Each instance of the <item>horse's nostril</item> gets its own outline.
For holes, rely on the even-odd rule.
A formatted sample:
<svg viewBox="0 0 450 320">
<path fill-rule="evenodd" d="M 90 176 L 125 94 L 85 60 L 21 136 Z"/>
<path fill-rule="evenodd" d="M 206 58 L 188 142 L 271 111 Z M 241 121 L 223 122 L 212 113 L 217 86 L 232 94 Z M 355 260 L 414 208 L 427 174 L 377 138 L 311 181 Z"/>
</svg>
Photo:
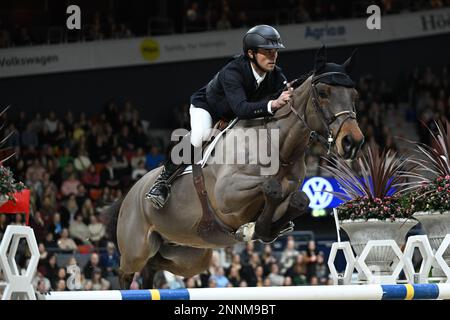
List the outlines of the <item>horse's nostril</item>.
<svg viewBox="0 0 450 320">
<path fill-rule="evenodd" d="M 346 135 L 342 140 L 343 148 L 347 151 L 348 151 L 353 147 L 354 141 L 351 135 Z"/>
</svg>

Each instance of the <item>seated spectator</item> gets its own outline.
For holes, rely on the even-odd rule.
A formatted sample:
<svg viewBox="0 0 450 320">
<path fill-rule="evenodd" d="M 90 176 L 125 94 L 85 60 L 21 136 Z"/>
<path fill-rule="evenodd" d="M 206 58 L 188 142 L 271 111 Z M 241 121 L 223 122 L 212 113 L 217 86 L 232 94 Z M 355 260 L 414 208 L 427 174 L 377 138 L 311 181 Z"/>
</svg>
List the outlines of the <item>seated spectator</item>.
<svg viewBox="0 0 450 320">
<path fill-rule="evenodd" d="M 123 151 L 122 147 L 117 147 L 113 155 L 112 156 L 112 162 L 111 164 L 115 172 L 115 174 L 119 180 L 123 179 L 128 173 L 129 175 L 129 164 L 128 160 L 124 154 Z"/>
<path fill-rule="evenodd" d="M 50 254 L 44 268 L 42 270 L 42 274 L 47 278 L 48 278 L 52 286 L 53 289 L 56 282 L 58 277 L 58 269 L 59 269 L 57 265 L 56 255 L 54 254 Z"/>
<path fill-rule="evenodd" d="M 58 285 L 59 281 L 64 281 L 66 283 L 68 276 L 67 272 L 65 267 L 62 267 L 58 268 L 56 281 L 55 282 L 56 285 Z"/>
<path fill-rule="evenodd" d="M 120 179 L 117 175 L 112 164 L 112 160 L 109 160 L 101 172 L 101 186 L 104 187 L 116 187 L 120 184 Z"/>
<path fill-rule="evenodd" d="M 84 173 L 82 177 L 82 182 L 86 187 L 89 190 L 93 188 L 99 188 L 100 186 L 100 175 L 96 170 L 95 166 L 92 163 L 87 170 Z"/>
<path fill-rule="evenodd" d="M 282 267 L 281 272 L 284 273 L 290 268 L 292 267 L 299 252 L 295 249 L 295 242 L 292 238 L 287 241 L 286 248 L 282 251 L 280 262 Z"/>
<path fill-rule="evenodd" d="M 105 226 L 101 223 L 98 220 L 97 216 L 91 214 L 90 219 L 90 224 L 88 225 L 89 233 L 90 234 L 89 238 L 92 243 L 97 246 L 100 246 L 104 238 L 106 231 Z"/>
<path fill-rule="evenodd" d="M 90 217 L 95 214 L 95 210 L 93 206 L 92 201 L 90 198 L 86 198 L 83 203 L 79 212 L 80 212 L 83 218 L 83 221 L 87 226 L 90 222 Z"/>
<path fill-rule="evenodd" d="M 56 286 L 54 290 L 55 291 L 65 291 L 67 290 L 66 285 L 66 281 L 62 279 L 61 279 L 57 281 Z"/>
<path fill-rule="evenodd" d="M 48 257 L 48 253 L 45 247 L 44 243 L 39 243 L 38 246 L 39 253 L 40 257 L 39 256 L 39 261 L 46 261 Z"/>
<path fill-rule="evenodd" d="M 294 262 L 293 266 L 288 269 L 285 275 L 286 276 L 291 278 L 294 285 L 307 285 L 308 283 L 307 277 L 306 274 L 307 270 L 306 269 L 306 263 L 305 258 L 303 254 L 298 254 L 296 257 L 295 264 Z"/>
<path fill-rule="evenodd" d="M 101 256 L 101 264 L 104 269 L 105 269 L 105 273 L 106 277 L 115 276 L 117 275 L 117 272 L 120 264 L 120 260 L 119 255 L 117 251 L 113 242 L 107 242 L 106 252 L 102 253 Z"/>
<path fill-rule="evenodd" d="M 265 275 L 270 273 L 271 271 L 271 266 L 273 263 L 277 263 L 277 259 L 272 255 L 272 249 L 271 245 L 267 244 L 264 247 L 264 249 L 262 257 L 262 261 Z"/>
<path fill-rule="evenodd" d="M 93 290 L 109 290 L 110 288 L 110 282 L 104 278 L 102 276 L 102 270 L 99 268 L 95 268 L 93 271 L 91 280 L 87 280 L 91 282 L 92 291 Z"/>
<path fill-rule="evenodd" d="M 216 283 L 216 287 L 221 288 L 227 287 L 229 283 L 229 281 L 225 274 L 223 267 L 219 267 L 215 269 L 215 274 L 211 275 L 211 279 L 212 277 L 214 279 Z"/>
<path fill-rule="evenodd" d="M 83 269 L 83 274 L 85 275 L 86 279 L 92 279 L 94 269 L 99 268 L 101 269 L 100 261 L 99 259 L 99 255 L 96 253 L 92 253 L 90 259 Z"/>
<path fill-rule="evenodd" d="M 284 277 L 283 287 L 284 286 L 291 286 L 293 285 L 292 278 L 288 276 Z"/>
<path fill-rule="evenodd" d="M 59 240 L 58 241 L 58 246 L 61 250 L 72 251 L 77 250 L 77 246 L 73 239 L 69 238 L 69 232 L 67 228 L 64 228 L 61 233 L 61 236 Z"/>
<path fill-rule="evenodd" d="M 43 180 L 46 170 L 44 166 L 42 166 L 40 160 L 37 158 L 35 158 L 32 163 L 32 165 L 28 166 L 27 170 L 26 171 L 26 179 L 29 180 Z"/>
<path fill-rule="evenodd" d="M 271 266 L 271 271 L 267 278 L 270 279 L 270 282 L 272 286 L 282 286 L 284 282 L 284 276 L 280 275 L 279 271 L 279 267 L 277 263 L 272 263 Z"/>
<path fill-rule="evenodd" d="M 90 161 L 89 155 L 87 151 L 83 149 L 82 149 L 78 151 L 78 156 L 75 158 L 73 163 L 76 170 L 82 175 L 92 164 L 91 159 Z"/>
<path fill-rule="evenodd" d="M 74 194 L 70 194 L 69 198 L 66 200 L 60 210 L 61 218 L 61 219 L 65 226 L 68 226 L 74 219 L 75 215 L 79 212 L 79 208 L 76 200 L 76 196 Z"/>
<path fill-rule="evenodd" d="M 144 151 L 142 147 L 139 147 L 136 152 L 131 158 L 130 162 L 132 170 L 133 169 L 137 169 L 142 161 L 145 165 L 146 157 Z"/>
<path fill-rule="evenodd" d="M 248 264 L 244 265 L 243 266 L 240 272 L 241 278 L 247 282 L 248 286 L 253 287 L 257 286 L 258 281 L 259 279 L 261 281 L 261 285 L 262 285 L 262 280 L 263 270 L 261 266 L 261 274 L 260 279 L 257 278 L 256 271 L 257 267 L 262 265 L 261 264 L 260 259 L 258 253 L 253 253 L 250 258 Z"/>
<path fill-rule="evenodd" d="M 81 245 L 90 244 L 89 238 L 90 234 L 88 227 L 83 221 L 83 217 L 81 213 L 79 213 L 75 215 L 75 221 L 74 221 L 70 224 L 69 231 L 70 235 L 78 245 Z"/>
<path fill-rule="evenodd" d="M 85 137 L 86 133 L 85 131 L 79 122 L 75 122 L 73 125 L 73 140 L 78 143 L 81 139 L 83 137 Z"/>
<path fill-rule="evenodd" d="M 316 244 L 314 240 L 308 242 L 308 245 L 306 253 L 307 276 L 310 281 L 311 277 L 316 275 L 317 254 Z"/>
<path fill-rule="evenodd" d="M 48 228 L 48 232 L 53 234 L 53 239 L 59 239 L 60 236 L 62 232 L 62 229 L 66 227 L 61 221 L 61 219 L 60 214 L 56 212 L 53 215 L 52 221 Z M 46 244 L 44 245 L 48 248 L 49 246 Z"/>
<path fill-rule="evenodd" d="M 149 153 L 147 154 L 146 159 L 146 168 L 150 171 L 162 165 L 165 159 L 164 155 L 160 152 L 160 149 L 156 146 L 152 146 Z"/>
<path fill-rule="evenodd" d="M 239 271 L 235 266 L 231 266 L 229 270 L 229 272 L 227 276 L 229 280 L 233 287 L 238 287 L 241 280 L 240 273 L 239 275 Z"/>
<path fill-rule="evenodd" d="M 32 282 L 33 286 L 38 293 L 43 294 L 44 294 L 50 291 L 51 289 L 51 284 L 49 279 L 45 277 L 39 272 L 38 271 L 35 277 Z"/>
<path fill-rule="evenodd" d="M 81 183 L 80 183 L 77 188 L 77 193 L 75 198 L 78 207 L 82 209 L 83 205 L 87 199 L 89 199 L 87 191 L 85 186 Z"/>
<path fill-rule="evenodd" d="M 324 253 L 321 250 L 317 256 L 316 273 L 316 275 L 319 281 L 319 284 L 324 285 L 326 285 L 328 281 L 330 272 L 327 264 L 325 261 Z"/>
<path fill-rule="evenodd" d="M 253 270 L 255 270 L 256 282 L 255 286 L 258 287 L 263 287 L 264 285 L 264 278 L 263 267 L 260 265 L 259 265 Z"/>
<path fill-rule="evenodd" d="M 137 181 L 141 178 L 148 172 L 146 168 L 145 167 L 145 163 L 144 161 L 140 161 L 137 167 L 133 169 L 131 177 L 132 181 Z"/>
<path fill-rule="evenodd" d="M 64 170 L 68 164 L 73 164 L 74 159 L 73 159 L 70 148 L 69 147 L 65 147 L 63 153 L 63 155 L 59 157 L 59 166 L 64 172 Z M 68 177 L 63 174 L 62 178 L 65 179 L 66 177 Z M 71 173 L 70 171 L 69 175 Z"/>
<path fill-rule="evenodd" d="M 240 260 L 243 265 L 245 265 L 249 264 L 249 261 L 252 255 L 255 253 L 254 248 L 254 243 L 252 242 L 247 242 L 245 245 L 245 250 L 242 251 L 240 255 Z"/>
<path fill-rule="evenodd" d="M 21 145 L 26 148 L 31 148 L 29 147 L 38 148 L 39 144 L 38 136 L 37 133 L 33 130 L 31 122 L 30 124 L 29 122 L 26 129 L 21 135 Z"/>
<path fill-rule="evenodd" d="M 72 194 L 77 195 L 78 193 L 78 186 L 80 183 L 75 174 L 71 174 L 68 179 L 63 182 L 61 188 L 61 192 L 63 196 L 67 197 Z"/>
<path fill-rule="evenodd" d="M 44 243 L 45 247 L 51 249 L 58 248 L 58 246 L 54 238 L 54 233 L 50 232 L 48 232 L 45 237 Z"/>
</svg>

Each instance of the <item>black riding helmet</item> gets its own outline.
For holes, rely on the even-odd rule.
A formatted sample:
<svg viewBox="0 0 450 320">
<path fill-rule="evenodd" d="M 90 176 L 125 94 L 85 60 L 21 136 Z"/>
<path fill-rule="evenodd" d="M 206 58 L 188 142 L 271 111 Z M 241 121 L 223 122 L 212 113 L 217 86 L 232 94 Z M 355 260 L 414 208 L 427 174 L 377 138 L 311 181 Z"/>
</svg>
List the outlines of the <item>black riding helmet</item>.
<svg viewBox="0 0 450 320">
<path fill-rule="evenodd" d="M 251 49 L 256 50 L 257 48 L 272 49 L 280 49 L 285 48 L 281 41 L 280 35 L 276 29 L 268 25 L 258 25 L 248 30 L 243 39 L 243 50 L 245 55 L 247 55 L 247 50 Z"/>
</svg>

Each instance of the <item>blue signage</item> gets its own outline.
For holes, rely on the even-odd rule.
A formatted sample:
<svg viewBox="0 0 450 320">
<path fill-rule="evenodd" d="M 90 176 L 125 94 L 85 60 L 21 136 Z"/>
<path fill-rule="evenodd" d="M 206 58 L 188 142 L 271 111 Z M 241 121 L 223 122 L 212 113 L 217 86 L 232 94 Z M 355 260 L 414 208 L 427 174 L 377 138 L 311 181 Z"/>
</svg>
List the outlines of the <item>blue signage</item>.
<svg viewBox="0 0 450 320">
<path fill-rule="evenodd" d="M 310 200 L 310 204 L 309 207 L 314 210 L 332 208 L 339 206 L 343 201 L 336 196 L 329 192 L 343 192 L 338 183 L 336 179 L 332 177 L 318 177 L 310 177 L 306 178 L 303 182 L 302 189 L 306 194 Z"/>
</svg>

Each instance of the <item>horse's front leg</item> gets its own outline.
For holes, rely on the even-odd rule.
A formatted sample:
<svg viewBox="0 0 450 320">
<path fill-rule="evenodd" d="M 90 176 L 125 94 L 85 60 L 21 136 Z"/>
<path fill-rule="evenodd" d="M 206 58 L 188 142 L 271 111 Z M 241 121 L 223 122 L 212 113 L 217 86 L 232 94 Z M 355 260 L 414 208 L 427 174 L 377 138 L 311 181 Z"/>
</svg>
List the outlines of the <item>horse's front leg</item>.
<svg viewBox="0 0 450 320">
<path fill-rule="evenodd" d="M 234 233 L 237 240 L 242 241 L 260 240 L 264 242 L 270 241 L 272 220 L 277 207 L 283 202 L 283 198 L 282 187 L 278 180 L 271 178 L 263 184 L 262 190 L 265 198 L 265 204 L 261 213 L 258 217 L 255 222 L 248 223 L 242 226 Z"/>
<path fill-rule="evenodd" d="M 292 221 L 298 217 L 306 212 L 309 205 L 310 201 L 307 195 L 302 191 L 297 191 L 290 194 L 288 198 L 279 205 L 276 211 L 280 210 L 284 211 L 282 215 L 279 219 L 272 223 L 271 228 L 271 236 L 274 240 L 279 236 L 285 233 L 287 229 L 293 228 L 293 224 Z M 283 204 L 287 201 L 287 207 Z"/>
</svg>

